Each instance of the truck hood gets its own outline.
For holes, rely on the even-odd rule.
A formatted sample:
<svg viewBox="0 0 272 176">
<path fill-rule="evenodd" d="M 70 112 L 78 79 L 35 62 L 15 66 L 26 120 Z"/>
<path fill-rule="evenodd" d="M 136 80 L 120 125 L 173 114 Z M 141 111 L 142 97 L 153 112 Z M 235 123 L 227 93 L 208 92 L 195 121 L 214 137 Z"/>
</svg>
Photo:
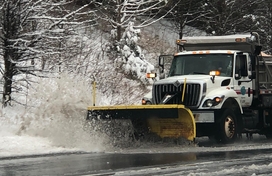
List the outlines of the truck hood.
<svg viewBox="0 0 272 176">
<path fill-rule="evenodd" d="M 184 83 L 185 78 L 187 84 L 192 83 L 197 83 L 202 84 L 206 83 L 207 88 L 208 88 L 207 90 L 211 91 L 214 89 L 225 86 L 229 86 L 231 82 L 231 78 L 229 77 L 219 76 L 215 76 L 214 79 L 214 84 L 212 81 L 212 76 L 208 75 L 184 75 L 180 76 L 176 76 L 170 77 L 160 80 L 159 80 L 154 83 L 155 85 L 162 84 L 171 84 L 180 83 L 180 84 Z"/>
</svg>

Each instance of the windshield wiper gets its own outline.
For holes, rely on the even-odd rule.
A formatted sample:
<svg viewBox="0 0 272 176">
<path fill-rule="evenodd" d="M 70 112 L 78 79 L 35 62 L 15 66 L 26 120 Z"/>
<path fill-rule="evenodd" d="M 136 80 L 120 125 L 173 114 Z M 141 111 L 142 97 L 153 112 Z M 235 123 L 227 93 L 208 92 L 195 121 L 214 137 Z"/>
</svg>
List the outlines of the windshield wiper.
<svg viewBox="0 0 272 176">
<path fill-rule="evenodd" d="M 198 72 L 192 72 L 189 74 L 202 74 L 206 75 L 208 73 Z"/>
</svg>

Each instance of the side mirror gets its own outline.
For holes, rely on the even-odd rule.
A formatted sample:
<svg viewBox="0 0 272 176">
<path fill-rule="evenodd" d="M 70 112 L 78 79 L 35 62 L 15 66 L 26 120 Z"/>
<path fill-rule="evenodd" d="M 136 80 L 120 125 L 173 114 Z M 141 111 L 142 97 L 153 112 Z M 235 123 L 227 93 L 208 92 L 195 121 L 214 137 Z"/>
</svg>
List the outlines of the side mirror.
<svg viewBox="0 0 272 176">
<path fill-rule="evenodd" d="M 240 72 L 242 73 L 239 75 L 244 76 L 248 76 L 248 74 L 247 70 L 243 68 L 243 70 L 242 68 Z"/>
<path fill-rule="evenodd" d="M 164 57 L 163 56 L 159 56 L 159 67 L 161 68 L 160 71 L 162 73 L 164 73 Z"/>
<path fill-rule="evenodd" d="M 248 72 L 247 59 L 246 55 L 245 55 L 238 53 L 237 52 L 236 60 L 236 64 L 235 68 L 236 66 L 235 73 L 235 79 L 241 79 L 239 78 L 244 77 L 248 76 Z"/>
<path fill-rule="evenodd" d="M 238 80 L 242 78 L 243 77 L 248 76 L 247 70 L 243 69 L 240 68 L 240 69 L 235 72 L 235 79 Z"/>
<path fill-rule="evenodd" d="M 261 52 L 262 46 L 257 45 L 256 47 L 255 45 L 255 49 L 254 53 L 255 55 L 259 55 Z"/>
<path fill-rule="evenodd" d="M 165 73 L 161 73 L 159 76 L 159 79 L 163 79 L 167 77 L 166 76 Z"/>
<path fill-rule="evenodd" d="M 249 79 L 256 79 L 256 71 L 252 71 L 251 75 L 249 75 Z"/>
</svg>

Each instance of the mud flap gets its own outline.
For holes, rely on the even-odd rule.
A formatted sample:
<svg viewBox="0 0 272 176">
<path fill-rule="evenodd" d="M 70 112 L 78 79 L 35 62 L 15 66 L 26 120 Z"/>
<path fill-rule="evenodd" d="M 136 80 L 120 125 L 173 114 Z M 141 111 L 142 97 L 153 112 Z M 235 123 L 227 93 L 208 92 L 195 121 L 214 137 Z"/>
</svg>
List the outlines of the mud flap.
<svg viewBox="0 0 272 176">
<path fill-rule="evenodd" d="M 96 106 L 92 106 L 88 107 L 88 115 L 87 119 L 132 119 L 130 120 L 138 119 L 146 122 L 150 131 L 151 132 L 155 133 L 159 136 L 163 138 L 167 137 L 172 138 L 177 138 L 181 137 L 187 139 L 191 141 L 196 137 L 196 127 L 194 117 L 192 113 L 189 109 L 185 108 L 184 105 L 144 105 L 146 106 L 140 105 L 132 105 L 128 106 L 122 105 L 117 106 L 102 106 L 100 107 Z"/>
</svg>

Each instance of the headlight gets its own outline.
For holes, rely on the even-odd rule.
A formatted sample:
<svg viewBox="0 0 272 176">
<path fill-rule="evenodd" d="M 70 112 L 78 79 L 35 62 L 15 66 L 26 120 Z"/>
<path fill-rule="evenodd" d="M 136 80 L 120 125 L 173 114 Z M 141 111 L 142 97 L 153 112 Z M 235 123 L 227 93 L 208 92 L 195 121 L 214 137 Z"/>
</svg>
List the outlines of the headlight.
<svg viewBox="0 0 272 176">
<path fill-rule="evenodd" d="M 208 99 L 205 104 L 206 104 L 207 107 L 212 107 L 214 103 L 214 101 L 210 99 Z"/>
<path fill-rule="evenodd" d="M 224 98 L 224 96 L 220 97 L 216 97 L 212 99 L 208 99 L 204 102 L 203 107 L 210 107 L 215 106 L 222 102 Z"/>
</svg>

